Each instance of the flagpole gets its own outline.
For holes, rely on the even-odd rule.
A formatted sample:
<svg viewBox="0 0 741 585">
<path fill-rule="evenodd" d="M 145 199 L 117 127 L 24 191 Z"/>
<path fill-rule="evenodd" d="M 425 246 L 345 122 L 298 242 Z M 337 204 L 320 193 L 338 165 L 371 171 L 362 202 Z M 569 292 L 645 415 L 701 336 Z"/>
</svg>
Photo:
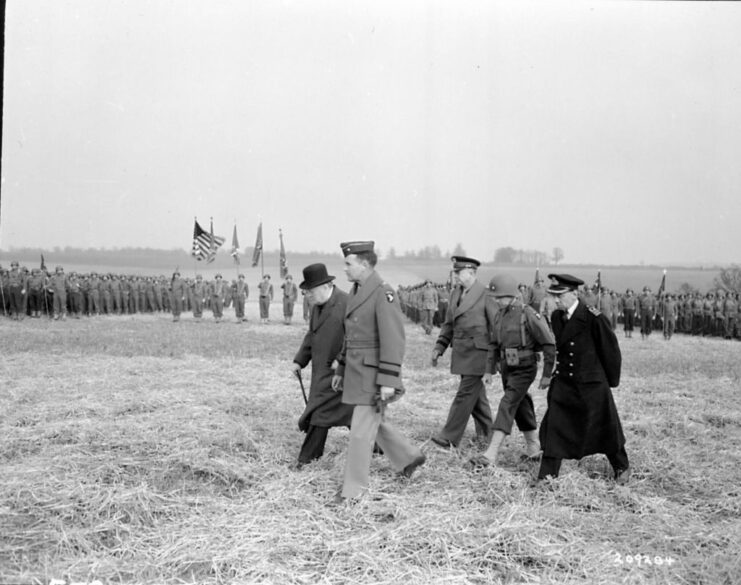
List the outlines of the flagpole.
<svg viewBox="0 0 741 585">
<path fill-rule="evenodd" d="M 197 270 L 197 261 L 196 257 L 194 253 L 194 247 L 195 243 L 193 243 L 192 246 L 191 255 L 193 260 L 194 272 L 194 279 L 198 276 Z M 194 216 L 194 221 L 197 225 L 197 216 Z"/>
</svg>

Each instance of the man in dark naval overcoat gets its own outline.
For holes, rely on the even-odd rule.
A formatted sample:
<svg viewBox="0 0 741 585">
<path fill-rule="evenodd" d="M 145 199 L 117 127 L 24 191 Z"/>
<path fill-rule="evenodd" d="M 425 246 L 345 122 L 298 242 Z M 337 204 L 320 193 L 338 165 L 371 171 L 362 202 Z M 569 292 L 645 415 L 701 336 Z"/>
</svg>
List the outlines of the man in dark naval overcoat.
<svg viewBox="0 0 741 585">
<path fill-rule="evenodd" d="M 295 465 L 298 469 L 323 455 L 329 427 L 350 426 L 353 410 L 352 405 L 342 403 L 342 393 L 332 390 L 333 364 L 341 352 L 344 338 L 344 321 L 348 295 L 333 284 L 334 276 L 328 275 L 326 265 L 319 263 L 310 265 L 303 269 L 303 281 L 300 286 L 312 303 L 312 308 L 308 330 L 293 360 L 292 370 L 295 375 L 300 376 L 300 371 L 311 362 L 312 372 L 308 402 L 298 421 L 299 429 L 307 433 Z"/>
<path fill-rule="evenodd" d="M 557 297 L 558 309 L 552 314 L 552 324 L 556 342 L 557 364 L 550 385 L 547 398 L 547 410 L 541 423 L 540 440 L 543 453 L 538 479 L 558 476 L 562 459 L 577 459 L 596 453 L 604 453 L 612 466 L 616 483 L 626 484 L 630 476 L 630 468 L 625 446 L 625 438 L 611 389 L 620 385 L 621 355 L 617 339 L 607 318 L 594 308 L 588 308 L 578 300 L 577 291 L 583 281 L 568 274 L 551 274 L 552 283 L 548 292 Z"/>
</svg>

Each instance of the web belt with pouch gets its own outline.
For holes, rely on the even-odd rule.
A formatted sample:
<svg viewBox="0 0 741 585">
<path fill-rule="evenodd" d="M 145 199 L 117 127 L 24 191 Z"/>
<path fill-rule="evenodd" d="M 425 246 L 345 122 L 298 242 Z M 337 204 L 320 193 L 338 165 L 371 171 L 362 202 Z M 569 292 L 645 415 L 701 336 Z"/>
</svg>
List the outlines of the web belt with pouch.
<svg viewBox="0 0 741 585">
<path fill-rule="evenodd" d="M 508 366 L 518 366 L 523 363 L 523 359 L 534 356 L 534 350 L 521 350 L 517 348 L 505 348 L 502 353 L 502 357 Z"/>
</svg>

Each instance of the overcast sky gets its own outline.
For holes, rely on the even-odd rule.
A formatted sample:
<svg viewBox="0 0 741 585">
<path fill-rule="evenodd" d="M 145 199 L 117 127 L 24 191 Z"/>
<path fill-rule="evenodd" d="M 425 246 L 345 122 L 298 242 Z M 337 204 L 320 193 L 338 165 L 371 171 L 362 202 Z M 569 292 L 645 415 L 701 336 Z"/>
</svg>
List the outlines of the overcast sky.
<svg viewBox="0 0 741 585">
<path fill-rule="evenodd" d="M 659 2 L 325 1 L 161 0 L 7 0 L 0 248 L 35 246 L 190 248 L 194 217 L 229 240 L 236 220 L 241 247 L 253 245 L 258 222 L 263 221 L 266 249 L 278 248 L 278 227 L 290 251 L 338 251 L 342 239 L 374 239 L 383 252 L 393 246 L 398 253 L 434 244 L 450 252 L 459 241 L 470 255 L 489 261 L 500 246 L 546 251 L 562 247 L 566 262 L 606 264 L 716 262 L 741 262 L 741 3 Z"/>
</svg>

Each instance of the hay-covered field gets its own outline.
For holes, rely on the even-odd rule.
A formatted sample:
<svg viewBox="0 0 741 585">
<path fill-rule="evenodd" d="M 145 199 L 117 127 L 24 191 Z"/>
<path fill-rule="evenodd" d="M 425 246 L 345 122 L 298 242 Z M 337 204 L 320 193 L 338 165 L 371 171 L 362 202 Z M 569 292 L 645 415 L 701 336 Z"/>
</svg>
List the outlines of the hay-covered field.
<svg viewBox="0 0 741 585">
<path fill-rule="evenodd" d="M 392 472 L 385 457 L 373 457 L 371 493 L 353 507 L 330 504 L 341 481 L 347 430 L 331 430 L 326 458 L 299 471 L 290 470 L 303 436 L 295 427 L 304 402 L 288 366 L 304 332 L 304 323 L 258 325 L 254 305 L 249 306 L 250 323 L 173 321 L 166 315 L 94 318 L 65 321 L 0 319 L 0 462 L 0 583 L 47 583 L 54 579 L 109 583 L 407 583 L 578 583 L 735 584 L 741 582 L 741 427 L 739 342 L 678 336 L 666 343 L 658 334 L 648 340 L 620 338 L 624 355 L 623 383 L 616 393 L 634 473 L 631 485 L 621 489 L 605 478 L 609 468 L 603 456 L 565 463 L 561 477 L 546 489 L 528 487 L 536 466 L 519 461 L 525 443 L 516 431 L 502 452 L 500 469 L 474 473 L 466 463 L 477 447 L 466 441 L 460 450 L 442 451 L 427 441 L 443 422 L 457 384 L 443 359 L 436 370 L 426 363 L 434 338 L 407 324 L 406 397 L 389 408 L 389 417 L 424 448 L 429 462 L 408 482 Z M 545 393 L 533 389 L 539 420 L 545 410 Z M 495 403 L 502 388 L 498 380 L 488 392 Z"/>
</svg>

